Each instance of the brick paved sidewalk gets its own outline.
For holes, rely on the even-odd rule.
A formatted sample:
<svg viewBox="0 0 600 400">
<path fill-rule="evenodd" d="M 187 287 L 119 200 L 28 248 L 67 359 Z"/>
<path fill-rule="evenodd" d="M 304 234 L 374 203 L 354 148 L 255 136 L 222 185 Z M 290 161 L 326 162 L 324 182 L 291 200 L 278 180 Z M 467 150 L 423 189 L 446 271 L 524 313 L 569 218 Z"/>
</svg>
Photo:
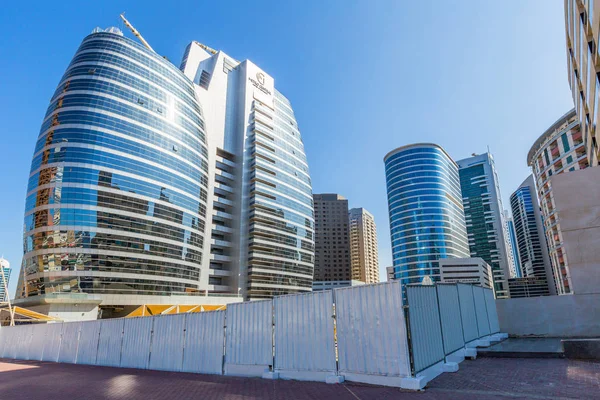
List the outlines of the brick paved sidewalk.
<svg viewBox="0 0 600 400">
<path fill-rule="evenodd" d="M 511 399 L 520 398 L 543 399 L 600 399 L 600 363 L 554 359 L 508 359 L 497 358 L 463 362 L 458 373 L 444 374 L 434 380 L 424 392 L 406 392 L 398 389 L 348 383 L 340 385 L 329 385 L 322 383 L 290 381 L 272 381 L 255 378 L 243 378 L 89 366 L 8 360 L 0 360 L 0 399 L 40 399 L 49 400 L 96 399 L 159 400 L 176 399 L 280 399 L 284 400 L 305 399 L 413 399 L 425 400 L 434 399 Z"/>
</svg>

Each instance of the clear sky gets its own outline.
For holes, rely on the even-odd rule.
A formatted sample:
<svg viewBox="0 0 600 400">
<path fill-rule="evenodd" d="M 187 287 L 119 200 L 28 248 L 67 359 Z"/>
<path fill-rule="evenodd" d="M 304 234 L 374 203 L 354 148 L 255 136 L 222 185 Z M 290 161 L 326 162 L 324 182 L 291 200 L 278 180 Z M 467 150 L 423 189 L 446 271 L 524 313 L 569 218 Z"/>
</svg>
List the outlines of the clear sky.
<svg viewBox="0 0 600 400">
<path fill-rule="evenodd" d="M 240 60 L 249 59 L 273 76 L 278 89 L 291 100 L 303 136 L 315 193 L 334 192 L 349 198 L 350 207 L 364 207 L 374 214 L 378 228 L 381 276 L 385 280 L 385 267 L 392 264 L 383 158 L 387 152 L 399 146 L 416 142 L 433 142 L 442 145 L 456 160 L 486 151 L 488 145 L 496 160 L 504 204 L 508 207 L 508 197 L 529 174 L 525 156 L 536 138 L 573 105 L 567 82 L 563 0 L 466 0 L 410 1 L 406 0 L 250 1 L 82 1 L 64 0 L 56 2 L 38 1 L 28 2 L 11 1 L 3 4 L 0 16 L 0 115 L 2 120 L 0 187 L 0 251 L 14 266 L 11 288 L 13 294 L 21 261 L 24 201 L 33 149 L 48 102 L 81 40 L 95 27 L 119 26 L 131 37 L 117 17 L 123 11 L 154 49 L 178 65 L 186 45 L 195 39 Z"/>
</svg>

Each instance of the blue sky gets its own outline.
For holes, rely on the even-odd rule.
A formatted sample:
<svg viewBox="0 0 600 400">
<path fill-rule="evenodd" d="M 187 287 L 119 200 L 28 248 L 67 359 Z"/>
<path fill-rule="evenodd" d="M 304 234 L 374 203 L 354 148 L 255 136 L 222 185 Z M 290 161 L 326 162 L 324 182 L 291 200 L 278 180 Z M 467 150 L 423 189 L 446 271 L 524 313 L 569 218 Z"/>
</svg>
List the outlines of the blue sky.
<svg viewBox="0 0 600 400">
<path fill-rule="evenodd" d="M 95 27 L 122 26 L 118 16 L 123 11 L 154 49 L 178 65 L 186 44 L 195 39 L 239 59 L 249 59 L 275 77 L 277 88 L 291 100 L 304 140 L 315 193 L 337 192 L 349 199 L 350 207 L 364 207 L 374 214 L 378 228 L 382 278 L 391 258 L 383 157 L 389 150 L 402 145 L 423 141 L 441 144 L 456 160 L 486 151 L 487 145 L 495 156 L 505 208 L 510 194 L 529 174 L 525 156 L 536 138 L 573 105 L 567 82 L 563 0 L 447 1 L 367 0 L 217 2 L 213 1 L 108 1 L 86 2 L 65 0 L 57 2 L 6 2 L 0 15 L 0 55 L 0 111 L 3 123 L 1 139 L 0 251 L 14 266 L 11 288 L 13 292 L 22 256 L 22 229 L 25 194 L 32 152 L 49 99 L 81 40 Z"/>
</svg>

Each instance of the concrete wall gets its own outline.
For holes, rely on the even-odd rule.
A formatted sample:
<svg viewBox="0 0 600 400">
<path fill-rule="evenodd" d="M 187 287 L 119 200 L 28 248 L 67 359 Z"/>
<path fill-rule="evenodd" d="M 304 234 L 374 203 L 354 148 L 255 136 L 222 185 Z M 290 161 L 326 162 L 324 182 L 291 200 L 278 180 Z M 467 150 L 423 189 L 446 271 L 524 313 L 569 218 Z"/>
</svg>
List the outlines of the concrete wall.
<svg viewBox="0 0 600 400">
<path fill-rule="evenodd" d="M 556 209 L 558 214 L 567 258 L 572 294 L 600 294 L 600 167 L 595 167 L 554 176 L 551 181 Z"/>
<path fill-rule="evenodd" d="M 501 299 L 496 302 L 501 332 L 516 336 L 565 337 L 600 337 L 600 294 L 588 294 L 586 295 L 573 295 L 551 296 L 511 299 Z"/>
</svg>

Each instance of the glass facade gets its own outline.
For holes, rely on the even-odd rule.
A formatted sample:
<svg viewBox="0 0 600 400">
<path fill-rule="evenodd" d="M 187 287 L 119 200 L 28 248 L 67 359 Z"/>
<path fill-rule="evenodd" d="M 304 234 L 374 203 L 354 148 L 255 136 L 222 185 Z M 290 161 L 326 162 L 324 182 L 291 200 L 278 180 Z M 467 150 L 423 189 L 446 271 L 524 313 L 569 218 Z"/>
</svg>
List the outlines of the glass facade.
<svg viewBox="0 0 600 400">
<path fill-rule="evenodd" d="M 251 299 L 270 298 L 275 295 L 303 292 L 312 290 L 314 263 L 314 222 L 312 188 L 303 144 L 295 117 L 289 101 L 275 89 L 273 110 L 258 100 L 254 100 L 252 115 L 253 125 L 253 132 L 247 148 L 249 154 L 253 154 L 250 170 L 249 219 L 247 273 L 247 297 Z"/>
<path fill-rule="evenodd" d="M 543 295 L 550 295 L 549 284 L 549 277 L 547 273 L 549 259 L 547 254 L 548 252 L 535 191 L 533 176 L 529 176 L 523 183 L 510 197 L 511 208 L 513 217 L 518 253 L 523 277 L 534 277 L 543 279 L 546 284 L 546 289 Z"/>
<path fill-rule="evenodd" d="M 461 190 L 465 216 L 470 253 L 471 257 L 479 257 L 492 267 L 495 294 L 497 298 L 508 297 L 508 290 L 507 279 L 510 274 L 507 250 L 507 239 L 505 235 L 504 224 L 502 212 L 503 208 L 500 197 L 499 183 L 493 158 L 489 152 L 458 161 Z"/>
<path fill-rule="evenodd" d="M 431 144 L 418 144 L 401 147 L 391 152 L 384 158 L 386 177 L 393 259 L 393 279 L 400 279 L 403 284 L 420 283 L 426 276 L 439 281 L 439 259 L 451 257 L 469 257 L 469 252 L 459 178 L 458 167 L 441 147 Z"/>
<path fill-rule="evenodd" d="M 208 176 L 207 149 L 202 111 L 191 81 L 165 59 L 118 33 L 96 32 L 85 38 L 63 76 L 51 100 L 35 147 L 27 192 L 24 231 L 24 267 L 26 287 L 21 295 L 33 296 L 59 292 L 110 294 L 160 295 L 197 292 L 203 257 Z"/>
</svg>

